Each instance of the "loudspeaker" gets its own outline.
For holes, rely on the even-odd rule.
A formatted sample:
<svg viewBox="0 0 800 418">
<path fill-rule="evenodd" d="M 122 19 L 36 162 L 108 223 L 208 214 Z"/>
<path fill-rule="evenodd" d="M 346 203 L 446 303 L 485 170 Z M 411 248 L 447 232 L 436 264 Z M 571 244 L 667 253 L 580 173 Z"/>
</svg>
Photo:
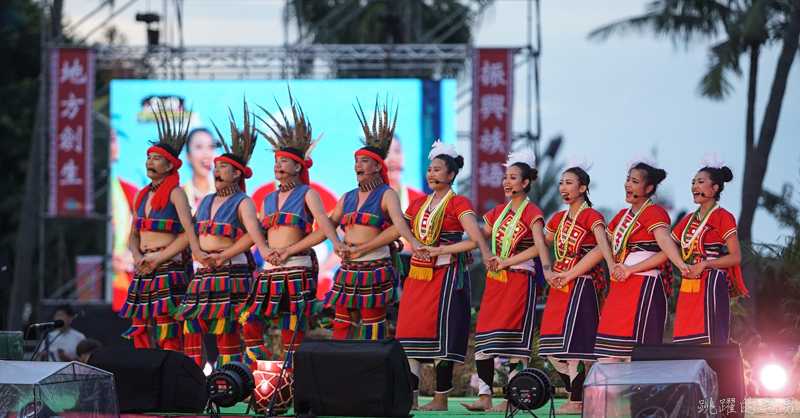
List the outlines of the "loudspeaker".
<svg viewBox="0 0 800 418">
<path fill-rule="evenodd" d="M 720 401 L 733 398 L 734 412 L 726 415 L 729 417 L 745 417 L 740 407 L 741 403 L 745 398 L 744 370 L 739 344 L 700 345 L 652 344 L 636 344 L 633 349 L 631 361 L 685 360 L 705 360 L 709 366 L 717 375 Z"/>
<path fill-rule="evenodd" d="M 415 375 L 411 373 L 406 355 L 400 343 L 395 340 L 355 340 L 305 339 L 298 347 L 294 355 L 294 398 L 296 414 L 308 414 L 311 410 L 315 415 L 334 416 L 390 417 L 407 417 L 411 408 Z"/>
<path fill-rule="evenodd" d="M 205 386 L 206 378 L 199 366 L 188 357 L 179 352 L 153 349 L 130 349 L 107 348 L 95 350 L 87 364 L 113 373 L 118 397 L 119 412 L 124 413 L 157 412 L 182 413 L 201 413 L 208 400 Z"/>
</svg>

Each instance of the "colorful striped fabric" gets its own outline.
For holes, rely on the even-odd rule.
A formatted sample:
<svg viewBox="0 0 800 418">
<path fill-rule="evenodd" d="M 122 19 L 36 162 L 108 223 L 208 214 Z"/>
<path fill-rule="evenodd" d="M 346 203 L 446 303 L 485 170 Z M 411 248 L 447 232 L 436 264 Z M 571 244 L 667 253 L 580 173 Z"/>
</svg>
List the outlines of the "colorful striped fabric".
<svg viewBox="0 0 800 418">
<path fill-rule="evenodd" d="M 218 223 L 210 221 L 201 221 L 197 223 L 196 229 L 197 235 L 211 235 L 232 238 L 235 242 L 242 237 L 245 232 L 241 229 L 234 227 L 230 224 L 222 223 Z"/>
<path fill-rule="evenodd" d="M 343 306 L 357 309 L 382 307 L 392 303 L 396 300 L 396 295 L 394 283 L 396 279 L 396 274 L 390 258 L 378 260 L 358 262 L 354 261 L 343 263 L 340 269 L 335 273 L 334 283 L 329 302 L 333 305 Z"/>
<path fill-rule="evenodd" d="M 392 226 L 389 222 L 382 220 L 380 216 L 367 213 L 352 212 L 344 215 L 341 220 L 340 225 L 344 228 L 352 227 L 354 225 L 370 226 L 384 230 Z"/>
<path fill-rule="evenodd" d="M 134 220 L 134 228 L 141 231 L 164 232 L 168 233 L 179 234 L 185 232 L 180 220 L 147 218 L 136 217 Z"/>
<path fill-rule="evenodd" d="M 313 231 L 313 225 L 298 215 L 290 213 L 277 212 L 266 216 L 262 224 L 262 232 L 266 234 L 270 228 L 282 226 L 295 227 L 303 231 L 307 234 Z"/>
</svg>

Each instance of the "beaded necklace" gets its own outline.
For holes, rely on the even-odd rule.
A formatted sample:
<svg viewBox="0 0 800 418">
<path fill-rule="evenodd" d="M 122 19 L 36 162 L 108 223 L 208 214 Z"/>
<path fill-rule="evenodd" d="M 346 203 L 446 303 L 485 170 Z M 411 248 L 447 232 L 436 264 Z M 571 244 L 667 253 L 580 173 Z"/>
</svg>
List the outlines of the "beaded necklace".
<svg viewBox="0 0 800 418">
<path fill-rule="evenodd" d="M 572 235 L 573 230 L 579 216 L 583 210 L 589 207 L 585 201 L 572 219 L 572 222 L 567 233 L 565 238 L 563 235 L 563 231 L 564 225 L 569 214 L 569 208 L 564 214 L 559 224 L 558 230 L 558 234 L 556 238 L 555 254 L 557 262 L 561 262 L 566 256 L 568 252 L 569 239 Z M 563 250 L 559 249 L 563 246 Z"/>
<path fill-rule="evenodd" d="M 714 204 L 705 215 L 696 229 L 687 242 L 686 238 L 694 220 L 699 218 L 700 208 L 694 213 L 687 223 L 681 236 L 681 252 L 684 260 L 689 261 L 692 255 L 693 251 L 692 251 L 696 241 L 711 215 L 719 207 L 715 202 Z"/>
<path fill-rule="evenodd" d="M 623 228 L 624 221 L 631 212 L 632 214 L 632 208 L 628 208 L 627 212 L 622 218 L 616 228 L 613 237 L 613 254 L 617 262 L 624 260 L 625 251 L 628 241 L 633 230 L 633 226 L 637 223 L 639 216 L 644 212 L 646 208 L 653 204 L 652 200 L 648 198 L 648 199 L 643 205 L 641 209 L 636 213 L 631 221 Z M 621 240 L 616 238 L 621 235 Z"/>
<path fill-rule="evenodd" d="M 291 182 L 284 184 L 279 185 L 279 191 L 282 192 L 287 192 L 293 189 L 299 185 L 300 183 L 299 179 L 295 178 Z"/>
<path fill-rule="evenodd" d="M 234 184 L 236 185 L 230 186 L 216 191 L 217 196 L 222 197 L 229 196 L 237 193 L 241 190 L 238 185 Z"/>
<path fill-rule="evenodd" d="M 361 192 L 368 192 L 378 187 L 384 183 L 383 179 L 379 178 L 377 179 L 372 181 L 364 185 L 360 184 L 359 183 L 359 188 Z"/>
</svg>

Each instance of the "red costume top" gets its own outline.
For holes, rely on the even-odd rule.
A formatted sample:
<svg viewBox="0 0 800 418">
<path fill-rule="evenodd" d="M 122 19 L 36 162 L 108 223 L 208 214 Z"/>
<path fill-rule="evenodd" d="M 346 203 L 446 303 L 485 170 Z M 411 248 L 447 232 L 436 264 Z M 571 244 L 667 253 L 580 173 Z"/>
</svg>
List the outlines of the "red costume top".
<svg viewBox="0 0 800 418">
<path fill-rule="evenodd" d="M 688 263 L 693 264 L 709 258 L 718 258 L 727 254 L 724 247 L 728 237 L 737 233 L 736 221 L 733 215 L 723 208 L 716 206 L 707 215 L 705 222 L 693 213 L 689 214 L 680 221 L 672 231 L 672 237 L 681 247 L 683 257 Z M 741 271 L 739 265 L 725 269 L 730 296 L 735 297 L 748 294 L 741 280 Z M 703 272 L 704 278 L 708 272 Z"/>
<path fill-rule="evenodd" d="M 634 214 L 629 208 L 621 210 L 608 225 L 606 230 L 611 236 L 612 249 L 616 262 L 624 263 L 630 253 L 644 251 L 656 253 L 661 250 L 653 234 L 654 230 L 660 227 L 670 228 L 670 218 L 667 212 L 660 206 L 648 200 L 638 213 Z M 672 266 L 668 261 L 656 268 L 661 270 L 661 276 L 668 297 L 672 292 Z"/>
</svg>

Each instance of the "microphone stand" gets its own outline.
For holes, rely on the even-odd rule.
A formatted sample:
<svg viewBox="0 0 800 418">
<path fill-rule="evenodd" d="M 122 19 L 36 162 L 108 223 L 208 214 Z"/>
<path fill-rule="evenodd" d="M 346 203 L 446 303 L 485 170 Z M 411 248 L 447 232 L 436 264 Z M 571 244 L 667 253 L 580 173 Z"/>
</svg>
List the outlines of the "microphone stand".
<svg viewBox="0 0 800 418">
<path fill-rule="evenodd" d="M 270 400 L 264 416 L 267 418 L 274 418 L 274 408 L 277 395 L 281 390 L 282 379 L 288 363 L 287 359 L 285 357 L 278 379 L 275 390 Z M 299 320 L 295 324 L 295 329 L 293 332 L 288 351 L 285 355 L 287 358 L 291 352 L 291 361 L 294 362 L 294 345 L 299 323 Z M 303 295 L 303 298 L 301 302 L 302 309 L 297 310 L 299 315 L 305 315 L 306 305 L 311 296 L 311 292 L 305 291 L 309 293 Z"/>
<path fill-rule="evenodd" d="M 53 326 L 46 326 L 43 328 L 45 328 L 34 349 L 31 357 L 28 361 L 35 361 L 35 357 L 38 349 L 39 347 L 49 334 L 49 333 L 53 328 Z M 46 348 L 48 348 L 48 354 L 49 352 L 49 344 L 50 343 L 46 344 Z"/>
</svg>

